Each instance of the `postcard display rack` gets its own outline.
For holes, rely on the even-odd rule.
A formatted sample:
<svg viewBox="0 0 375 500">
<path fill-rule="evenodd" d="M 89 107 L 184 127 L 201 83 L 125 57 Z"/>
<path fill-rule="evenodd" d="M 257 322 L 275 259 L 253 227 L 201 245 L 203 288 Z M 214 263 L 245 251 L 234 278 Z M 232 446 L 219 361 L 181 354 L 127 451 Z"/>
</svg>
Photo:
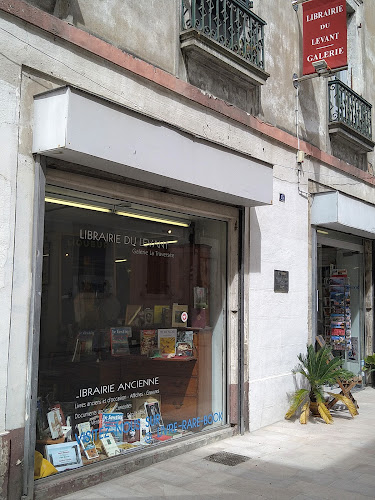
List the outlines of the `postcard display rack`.
<svg viewBox="0 0 375 500">
<path fill-rule="evenodd" d="M 327 270 L 323 283 L 324 301 L 324 330 L 326 342 L 331 345 L 333 350 L 338 351 L 350 351 L 352 347 L 351 332 L 351 318 L 350 295 L 350 281 L 346 269 L 336 269 L 331 265 Z"/>
</svg>

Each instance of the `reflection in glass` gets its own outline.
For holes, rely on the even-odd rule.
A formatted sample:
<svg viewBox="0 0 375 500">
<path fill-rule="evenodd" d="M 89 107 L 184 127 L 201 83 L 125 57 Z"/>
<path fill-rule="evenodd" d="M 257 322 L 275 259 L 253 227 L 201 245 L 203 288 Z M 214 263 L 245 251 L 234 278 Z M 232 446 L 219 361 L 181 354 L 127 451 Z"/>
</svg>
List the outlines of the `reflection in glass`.
<svg viewBox="0 0 375 500">
<path fill-rule="evenodd" d="M 92 200 L 71 199 L 60 195 L 48 195 L 46 205 L 37 425 L 38 449 L 70 440 L 79 442 L 84 464 L 154 444 L 159 444 L 225 423 L 223 352 L 226 335 L 226 222 L 165 211 L 146 207 L 111 209 Z M 57 440 L 53 440 L 46 415 L 52 411 L 57 411 L 64 434 Z"/>
</svg>

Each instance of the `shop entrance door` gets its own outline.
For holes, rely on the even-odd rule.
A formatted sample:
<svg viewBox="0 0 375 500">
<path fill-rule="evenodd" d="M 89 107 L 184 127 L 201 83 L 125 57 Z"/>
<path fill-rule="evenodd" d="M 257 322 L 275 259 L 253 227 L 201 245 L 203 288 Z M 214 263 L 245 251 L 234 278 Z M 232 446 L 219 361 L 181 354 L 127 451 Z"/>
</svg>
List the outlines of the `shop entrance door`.
<svg viewBox="0 0 375 500">
<path fill-rule="evenodd" d="M 351 349 L 345 351 L 345 368 L 351 371 L 355 374 L 360 374 L 361 370 L 360 361 L 362 358 L 364 331 L 363 310 L 363 279 L 362 281 L 363 271 L 362 261 L 363 255 L 358 251 L 352 251 L 337 249 L 337 261 L 340 266 L 347 270 L 350 289 L 351 334 Z"/>
<path fill-rule="evenodd" d="M 361 375 L 361 361 L 364 351 L 364 299 L 363 288 L 364 284 L 363 275 L 364 271 L 363 262 L 363 248 L 361 240 L 353 237 L 330 231 L 335 237 L 320 236 L 318 231 L 318 250 L 317 254 L 318 270 L 318 316 L 317 333 L 323 336 L 327 344 L 331 345 L 334 356 L 340 356 L 344 359 L 343 367 L 351 371 L 356 375 Z"/>
</svg>

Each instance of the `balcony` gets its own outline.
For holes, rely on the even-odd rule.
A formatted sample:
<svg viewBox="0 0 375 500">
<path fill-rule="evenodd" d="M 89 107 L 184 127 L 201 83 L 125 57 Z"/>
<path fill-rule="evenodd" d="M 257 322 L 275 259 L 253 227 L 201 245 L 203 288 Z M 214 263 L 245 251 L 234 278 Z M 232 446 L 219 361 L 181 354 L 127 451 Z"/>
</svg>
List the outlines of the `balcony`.
<svg viewBox="0 0 375 500">
<path fill-rule="evenodd" d="M 372 105 L 339 80 L 335 79 L 328 82 L 329 116 L 328 122 L 329 132 L 332 138 L 335 138 L 342 142 L 349 143 L 353 149 L 359 153 L 365 153 L 373 151 L 375 143 L 372 140 L 372 135 L 371 112 Z"/>
<path fill-rule="evenodd" d="M 267 24 L 250 10 L 252 3 L 248 0 L 182 0 L 182 30 L 180 36 L 182 50 L 185 56 L 199 60 L 202 66 L 208 65 L 217 72 L 221 70 L 227 71 L 233 77 L 238 78 L 246 85 L 250 84 L 257 86 L 264 84 L 269 76 L 265 71 L 264 52 L 264 26 Z"/>
</svg>

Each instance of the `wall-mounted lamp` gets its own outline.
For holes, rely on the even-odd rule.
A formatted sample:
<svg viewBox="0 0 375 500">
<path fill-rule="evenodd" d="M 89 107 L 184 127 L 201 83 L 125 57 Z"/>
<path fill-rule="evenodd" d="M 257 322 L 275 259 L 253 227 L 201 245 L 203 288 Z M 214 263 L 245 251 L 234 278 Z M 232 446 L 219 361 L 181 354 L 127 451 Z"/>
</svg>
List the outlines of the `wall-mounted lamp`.
<svg viewBox="0 0 375 500">
<path fill-rule="evenodd" d="M 327 63 L 324 59 L 318 61 L 312 62 L 312 64 L 316 72 L 320 76 L 324 75 L 328 73 L 329 74 L 330 73 L 330 69 Z"/>
<path fill-rule="evenodd" d="M 296 89 L 299 85 L 299 82 L 322 76 L 324 77 L 328 77 L 337 72 L 342 70 L 347 69 L 347 66 L 336 68 L 333 70 L 329 67 L 326 61 L 323 59 L 318 61 L 312 62 L 312 64 L 315 70 L 315 73 L 310 74 L 299 77 L 295 72 L 293 75 L 293 84 Z"/>
</svg>

